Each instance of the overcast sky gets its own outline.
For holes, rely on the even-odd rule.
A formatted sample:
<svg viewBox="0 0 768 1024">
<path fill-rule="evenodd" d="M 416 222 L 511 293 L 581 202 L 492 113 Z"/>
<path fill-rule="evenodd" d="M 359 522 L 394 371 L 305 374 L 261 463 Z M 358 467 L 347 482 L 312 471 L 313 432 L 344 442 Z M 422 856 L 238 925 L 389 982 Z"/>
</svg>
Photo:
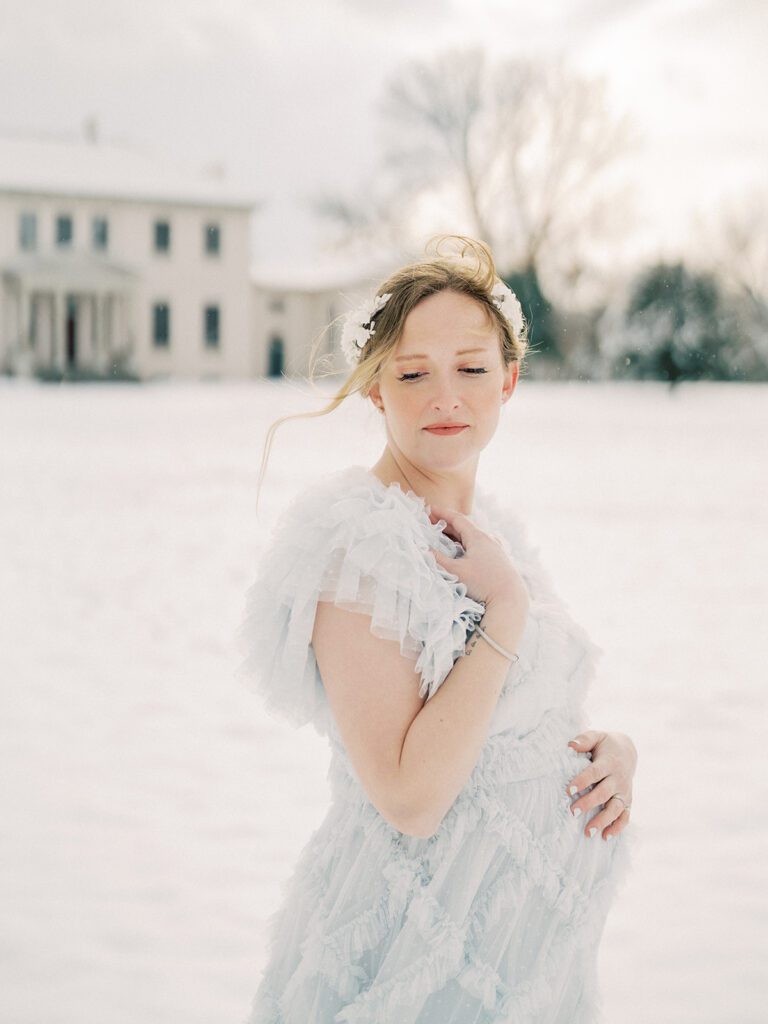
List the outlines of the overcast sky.
<svg viewBox="0 0 768 1024">
<path fill-rule="evenodd" d="M 640 204 L 661 247 L 685 241 L 691 212 L 716 210 L 721 202 L 768 178 L 768 60 L 768 4 L 763 0 L 529 0 L 317 0 L 299 3 L 286 0 L 79 0 L 0 0 L 0 131 L 79 132 L 86 115 L 96 115 L 103 137 L 153 146 L 199 165 L 223 161 L 230 177 L 248 186 L 266 204 L 256 223 L 255 260 L 264 264 L 310 263 L 322 240 L 302 205 L 303 195 L 358 185 L 375 159 L 375 125 L 371 109 L 386 77 L 408 56 L 424 57 L 447 46 L 480 43 L 493 55 L 563 55 L 576 70 L 607 76 L 611 102 L 617 113 L 626 113 L 646 141 L 634 169 Z"/>
</svg>

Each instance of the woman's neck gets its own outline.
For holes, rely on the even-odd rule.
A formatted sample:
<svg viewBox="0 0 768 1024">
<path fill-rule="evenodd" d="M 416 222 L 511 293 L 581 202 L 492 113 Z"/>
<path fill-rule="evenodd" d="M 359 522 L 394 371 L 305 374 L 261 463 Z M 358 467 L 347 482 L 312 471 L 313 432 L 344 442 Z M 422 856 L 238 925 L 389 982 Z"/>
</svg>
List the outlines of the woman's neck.
<svg viewBox="0 0 768 1024">
<path fill-rule="evenodd" d="M 398 460 L 387 448 L 370 472 L 385 484 L 398 483 L 404 491 L 410 490 L 424 499 L 427 505 L 434 505 L 438 508 L 454 509 L 470 517 L 473 511 L 476 465 L 464 474 L 443 475 L 427 473 L 403 459 Z"/>
</svg>

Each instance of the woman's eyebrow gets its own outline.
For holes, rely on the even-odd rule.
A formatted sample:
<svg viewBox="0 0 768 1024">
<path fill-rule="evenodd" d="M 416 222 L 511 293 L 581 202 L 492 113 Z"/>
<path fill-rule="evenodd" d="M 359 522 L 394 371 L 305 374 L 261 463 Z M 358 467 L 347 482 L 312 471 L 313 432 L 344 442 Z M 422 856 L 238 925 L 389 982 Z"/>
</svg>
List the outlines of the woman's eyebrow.
<svg viewBox="0 0 768 1024">
<path fill-rule="evenodd" d="M 398 356 L 394 361 L 398 363 L 410 360 L 423 359 L 428 359 L 430 356 L 423 354 L 407 354 L 409 355 Z M 474 347 L 471 348 L 460 350 L 455 353 L 457 356 L 462 355 L 479 352 L 486 353 L 488 350 L 484 347 Z"/>
</svg>

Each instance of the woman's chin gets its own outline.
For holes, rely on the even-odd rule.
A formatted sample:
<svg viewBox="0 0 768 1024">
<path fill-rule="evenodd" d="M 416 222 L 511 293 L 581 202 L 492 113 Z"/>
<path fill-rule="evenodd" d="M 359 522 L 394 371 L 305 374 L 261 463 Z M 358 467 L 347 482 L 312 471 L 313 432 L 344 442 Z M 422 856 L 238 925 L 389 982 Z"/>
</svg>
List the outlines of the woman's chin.
<svg viewBox="0 0 768 1024">
<path fill-rule="evenodd" d="M 414 463 L 422 467 L 424 472 L 428 474 L 431 472 L 443 474 L 455 473 L 460 474 L 466 472 L 468 466 L 476 466 L 479 453 L 468 446 L 461 449 L 448 450 L 435 452 L 434 448 L 424 451 L 423 447 L 419 450 L 419 455 L 413 459 Z"/>
</svg>

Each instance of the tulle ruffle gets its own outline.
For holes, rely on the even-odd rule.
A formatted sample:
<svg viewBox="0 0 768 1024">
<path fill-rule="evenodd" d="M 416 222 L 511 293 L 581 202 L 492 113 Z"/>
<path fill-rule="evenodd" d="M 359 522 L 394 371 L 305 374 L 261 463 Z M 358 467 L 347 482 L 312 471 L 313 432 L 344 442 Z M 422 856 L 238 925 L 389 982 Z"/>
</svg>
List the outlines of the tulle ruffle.
<svg viewBox="0 0 768 1024">
<path fill-rule="evenodd" d="M 245 612 L 236 640 L 245 657 L 237 672 L 246 685 L 262 696 L 265 708 L 299 726 L 311 721 L 323 724 L 327 707 L 311 644 L 317 600 L 333 601 L 337 606 L 369 615 L 372 634 L 398 642 L 402 655 L 414 660 L 420 697 L 430 699 L 464 651 L 469 626 L 481 619 L 485 606 L 469 597 L 460 579 L 437 564 L 430 550 L 435 548 L 455 558 L 462 549 L 441 531 L 446 521 L 430 522 L 423 499 L 398 487 L 386 487 L 368 474 L 361 478 L 357 468 L 334 474 L 305 491 L 288 507 L 266 547 L 255 582 L 247 590 Z"/>
<path fill-rule="evenodd" d="M 563 789 L 569 775 L 558 766 L 524 785 L 490 782 L 479 772 L 452 809 L 446 827 L 427 840 L 405 836 L 390 827 L 373 809 L 359 802 L 359 787 L 343 758 L 334 753 L 330 773 L 335 799 L 325 829 L 311 842 L 291 884 L 293 899 L 270 933 L 270 963 L 246 1024 L 295 1024 L 307 1018 L 322 1024 L 377 1024 L 386 1020 L 410 1024 L 452 1021 L 456 1024 L 585 1020 L 598 1001 L 593 975 L 593 959 L 613 894 L 629 869 L 634 838 L 628 830 L 611 842 L 583 836 L 584 818 L 573 819 Z M 442 998 L 448 992 L 457 1016 L 444 1014 Z M 568 991 L 566 978 L 580 979 L 586 990 Z M 312 1016 L 320 1006 L 336 1008 L 326 1016 Z M 586 762 L 585 755 L 570 751 L 573 760 Z M 504 759 L 500 736 L 496 757 Z M 295 960 L 289 956 L 297 935 Z M 509 752 L 516 746 L 507 736 Z"/>
</svg>

